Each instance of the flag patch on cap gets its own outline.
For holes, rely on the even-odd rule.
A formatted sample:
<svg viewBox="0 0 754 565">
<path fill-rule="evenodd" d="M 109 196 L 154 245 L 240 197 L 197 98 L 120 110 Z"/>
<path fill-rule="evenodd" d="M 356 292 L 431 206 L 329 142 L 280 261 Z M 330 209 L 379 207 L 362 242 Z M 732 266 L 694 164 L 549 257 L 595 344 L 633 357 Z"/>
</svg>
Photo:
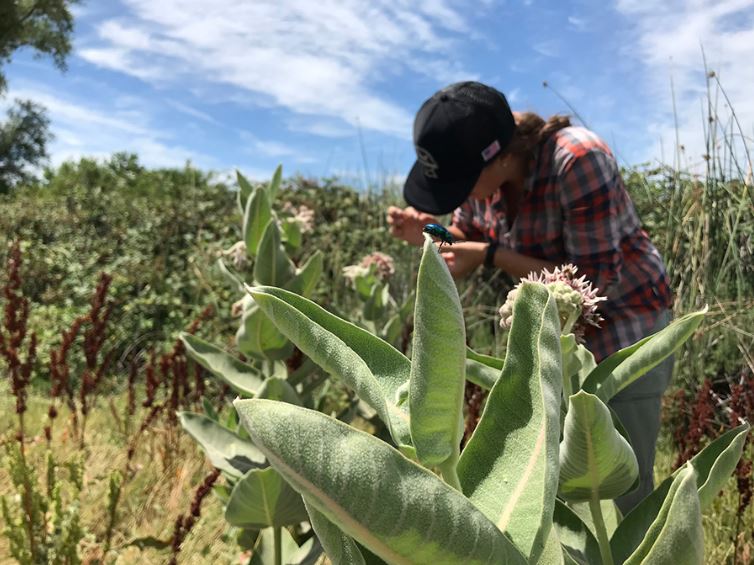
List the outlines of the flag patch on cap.
<svg viewBox="0 0 754 565">
<path fill-rule="evenodd" d="M 481 153 L 484 161 L 486 162 L 493 158 L 501 149 L 499 141 L 495 139 L 495 141 L 485 148 Z"/>
</svg>

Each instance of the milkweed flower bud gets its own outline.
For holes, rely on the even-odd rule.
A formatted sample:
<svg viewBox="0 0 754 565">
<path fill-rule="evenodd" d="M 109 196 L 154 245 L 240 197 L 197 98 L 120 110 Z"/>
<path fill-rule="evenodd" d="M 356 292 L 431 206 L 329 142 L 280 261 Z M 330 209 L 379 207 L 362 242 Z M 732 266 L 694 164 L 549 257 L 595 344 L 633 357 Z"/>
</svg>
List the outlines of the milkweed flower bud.
<svg viewBox="0 0 754 565">
<path fill-rule="evenodd" d="M 386 254 L 376 251 L 360 259 L 360 263 L 356 265 L 350 265 L 343 268 L 343 276 L 353 282 L 359 277 L 367 277 L 371 273 L 380 280 L 384 281 L 390 278 L 395 272 L 394 261 L 392 257 Z"/>
<path fill-rule="evenodd" d="M 349 265 L 342 269 L 343 276 L 351 282 L 353 283 L 358 277 L 362 277 L 368 274 L 369 270 L 361 265 Z"/>
<path fill-rule="evenodd" d="M 294 220 L 299 224 L 299 228 L 302 233 L 307 233 L 313 231 L 315 214 L 314 210 L 311 209 L 306 206 L 301 205 L 294 216 Z"/>
<path fill-rule="evenodd" d="M 290 215 L 294 221 L 298 224 L 301 233 L 307 233 L 313 231 L 315 214 L 314 210 L 305 205 L 301 205 L 297 207 L 287 200 L 282 207 L 283 212 Z"/>
<path fill-rule="evenodd" d="M 585 276 L 576 277 L 577 267 L 571 264 L 567 264 L 556 268 L 552 271 L 544 270 L 540 274 L 530 273 L 523 281 L 543 283 L 552 294 L 556 301 L 561 325 L 561 334 L 573 333 L 579 341 L 583 341 L 583 334 L 588 325 L 598 327 L 603 318 L 597 312 L 599 302 L 607 299 L 598 295 L 598 289 L 592 287 L 591 282 L 587 281 Z M 511 328 L 513 317 L 513 306 L 521 282 L 508 293 L 505 304 L 499 310 L 501 318 L 500 324 L 502 328 L 507 329 Z"/>
<path fill-rule="evenodd" d="M 235 268 L 240 269 L 244 268 L 248 264 L 248 260 L 246 243 L 243 241 L 239 241 L 226 250 L 221 251 L 219 255 L 230 258 L 231 261 Z"/>
</svg>

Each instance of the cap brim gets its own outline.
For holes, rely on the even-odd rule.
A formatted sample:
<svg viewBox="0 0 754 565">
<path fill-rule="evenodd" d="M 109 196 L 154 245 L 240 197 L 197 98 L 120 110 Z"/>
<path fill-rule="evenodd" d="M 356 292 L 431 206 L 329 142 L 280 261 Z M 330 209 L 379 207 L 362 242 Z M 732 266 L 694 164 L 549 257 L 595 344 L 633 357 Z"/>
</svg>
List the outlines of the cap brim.
<svg viewBox="0 0 754 565">
<path fill-rule="evenodd" d="M 438 179 L 430 179 L 424 175 L 421 163 L 417 161 L 412 168 L 404 185 L 404 198 L 409 205 L 420 211 L 436 215 L 443 215 L 451 212 L 458 207 L 467 199 L 476 183 L 478 176 L 463 180 L 445 181 Z"/>
</svg>

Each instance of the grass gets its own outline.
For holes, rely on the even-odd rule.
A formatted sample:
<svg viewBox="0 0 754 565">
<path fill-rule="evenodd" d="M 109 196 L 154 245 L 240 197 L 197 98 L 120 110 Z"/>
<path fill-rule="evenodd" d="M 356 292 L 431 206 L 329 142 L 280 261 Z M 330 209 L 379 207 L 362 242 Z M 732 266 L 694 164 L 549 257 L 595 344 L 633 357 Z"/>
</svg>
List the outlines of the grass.
<svg viewBox="0 0 754 565">
<path fill-rule="evenodd" d="M 179 429 L 170 429 L 161 424 L 153 427 L 143 435 L 132 463 L 133 478 L 125 483 L 120 500 L 111 550 L 106 559 L 106 563 L 166 563 L 171 549 L 140 548 L 139 539 L 158 539 L 170 542 L 176 517 L 188 511 L 194 490 L 211 468 L 204 455 L 193 440 Z M 125 396 L 121 394 L 100 399 L 90 415 L 86 446 L 82 451 L 66 431 L 67 411 L 61 408 L 51 448 L 60 463 L 79 458 L 84 460 L 84 487 L 80 503 L 82 523 L 88 534 L 82 544 L 82 559 L 91 561 L 101 557 L 104 536 L 108 518 L 107 502 L 109 477 L 112 469 L 125 469 L 127 446 L 124 436 L 113 423 L 110 404 L 120 408 L 125 402 Z M 222 504 L 213 494 L 204 501 L 201 518 L 183 543 L 179 563 L 237 562 L 241 552 L 223 518 Z M 47 445 L 42 432 L 43 423 L 46 419 L 48 400 L 37 396 L 31 396 L 27 415 L 29 443 L 26 450 L 36 469 L 44 469 Z M 14 400 L 4 383 L 0 388 L 0 426 L 3 442 L 11 441 L 15 428 Z M 0 495 L 7 496 L 13 493 L 6 466 L 0 467 Z M 0 535 L 0 563 L 13 563 L 6 538 Z M 172 454 L 166 459 L 164 448 L 167 439 Z M 136 422 L 142 420 L 144 409 L 139 408 L 135 417 Z"/>
<path fill-rule="evenodd" d="M 112 547 L 105 562 L 124 565 L 133 563 L 162 564 L 169 558 L 170 549 L 157 549 L 140 544 L 138 540 L 158 539 L 169 542 L 176 517 L 187 511 L 195 488 L 211 468 L 196 443 L 179 429 L 171 430 L 162 424 L 153 427 L 144 435 L 132 463 L 133 478 L 126 482 L 119 506 Z M 82 451 L 66 431 L 67 412 L 61 409 L 51 448 L 62 463 L 82 456 L 85 462 L 84 487 L 81 503 L 82 523 L 88 534 L 82 545 L 81 555 L 85 562 L 101 558 L 103 539 L 108 517 L 107 506 L 108 479 L 112 468 L 125 468 L 127 446 L 124 436 L 113 423 L 110 405 L 121 408 L 126 401 L 123 393 L 99 399 L 90 416 L 91 422 L 86 446 Z M 242 553 L 223 517 L 222 504 L 216 496 L 209 495 L 202 506 L 202 516 L 184 542 L 179 557 L 179 563 L 190 564 L 219 563 L 238 563 Z M 736 508 L 739 502 L 734 479 L 730 478 L 723 491 L 703 517 L 705 536 L 705 563 L 732 563 L 735 544 L 731 533 L 736 531 Z M 41 431 L 49 402 L 40 396 L 31 396 L 27 414 L 30 442 L 28 452 L 39 469 L 43 468 L 47 446 Z M 658 444 L 655 472 L 657 484 L 671 473 L 675 454 L 669 435 L 664 433 Z M 11 440 L 15 422 L 12 399 L 4 383 L 0 387 L 0 429 L 3 442 Z M 750 563 L 753 548 L 750 533 L 754 524 L 754 512 L 751 507 L 745 513 L 739 545 L 739 563 Z M 10 496 L 11 486 L 4 464 L 0 469 L 0 495 Z M 0 563 L 15 563 L 10 557 L 6 538 L 0 535 Z M 172 456 L 166 460 L 164 449 L 166 438 L 172 447 Z M 136 423 L 143 417 L 144 409 L 138 408 L 135 418 Z"/>
</svg>

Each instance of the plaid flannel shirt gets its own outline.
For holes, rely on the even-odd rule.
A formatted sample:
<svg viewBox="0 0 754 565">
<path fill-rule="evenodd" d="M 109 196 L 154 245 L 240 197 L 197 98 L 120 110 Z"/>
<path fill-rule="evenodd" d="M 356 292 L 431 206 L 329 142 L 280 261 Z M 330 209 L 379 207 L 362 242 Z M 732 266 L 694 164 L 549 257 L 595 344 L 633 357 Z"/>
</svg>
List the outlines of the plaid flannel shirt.
<svg viewBox="0 0 754 565">
<path fill-rule="evenodd" d="M 592 132 L 580 127 L 568 127 L 553 134 L 541 147 L 531 176 L 528 181 L 513 225 L 508 225 L 505 200 L 500 191 L 485 201 L 468 200 L 455 210 L 452 223 L 472 241 L 498 241 L 500 245 L 522 254 L 561 264 L 573 263 L 608 300 L 600 304 L 599 311 L 605 320 L 599 328 L 589 328 L 584 337 L 587 345 L 598 361 L 646 336 L 651 332 L 659 311 L 672 307 L 672 299 L 663 261 L 640 224 L 637 214 L 623 183 L 616 161 L 606 144 Z"/>
</svg>

